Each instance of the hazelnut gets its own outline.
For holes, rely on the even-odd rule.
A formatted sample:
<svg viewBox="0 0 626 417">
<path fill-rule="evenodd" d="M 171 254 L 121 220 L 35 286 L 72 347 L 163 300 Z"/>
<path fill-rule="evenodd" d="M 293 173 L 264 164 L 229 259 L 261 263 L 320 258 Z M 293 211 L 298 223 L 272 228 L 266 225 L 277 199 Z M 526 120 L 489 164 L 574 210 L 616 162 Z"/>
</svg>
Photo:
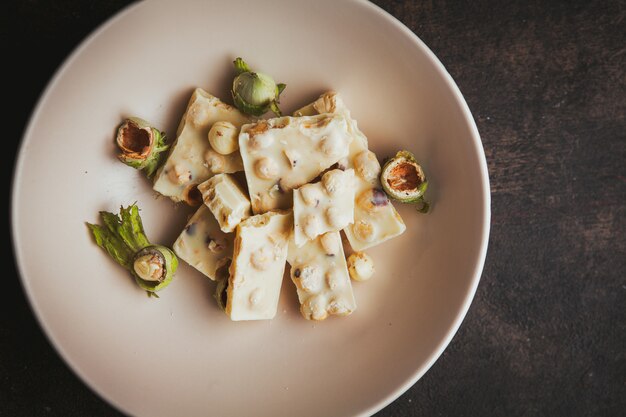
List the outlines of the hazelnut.
<svg viewBox="0 0 626 417">
<path fill-rule="evenodd" d="M 238 130 L 232 123 L 225 121 L 219 121 L 214 123 L 208 134 L 208 139 L 212 148 L 217 152 L 223 155 L 228 155 L 238 150 L 239 149 L 238 138 Z"/>
<path fill-rule="evenodd" d="M 321 181 L 324 188 L 329 195 L 333 195 L 344 190 L 347 182 L 348 176 L 345 172 L 337 169 L 326 172 L 322 177 Z"/>
<path fill-rule="evenodd" d="M 200 103 L 196 102 L 191 107 L 188 112 L 188 120 L 191 120 L 192 124 L 197 128 L 202 128 L 206 126 L 209 122 L 209 114 L 207 108 Z"/>
<path fill-rule="evenodd" d="M 168 176 L 171 182 L 177 185 L 183 185 L 191 181 L 192 175 L 189 170 L 182 166 L 177 164 L 168 172 Z"/>
<path fill-rule="evenodd" d="M 255 172 L 258 177 L 269 180 L 277 178 L 279 173 L 279 169 L 278 165 L 274 160 L 267 157 L 259 158 L 255 163 Z"/>
<path fill-rule="evenodd" d="M 365 220 L 358 220 L 354 225 L 352 230 L 357 238 L 362 241 L 367 242 L 371 242 L 374 238 L 374 229 L 371 223 Z"/>
<path fill-rule="evenodd" d="M 325 213 L 326 219 L 329 225 L 335 229 L 342 229 L 350 223 L 350 218 L 348 213 L 339 209 L 339 208 L 335 206 L 331 206 L 326 209 Z"/>
<path fill-rule="evenodd" d="M 389 205 L 389 200 L 387 196 L 381 189 L 374 188 L 367 190 L 363 191 L 357 198 L 356 203 L 359 207 L 368 212 L 377 212 L 381 210 L 386 206 Z"/>
<path fill-rule="evenodd" d="M 288 149 L 283 152 L 289 162 L 291 168 L 296 168 L 298 162 L 301 156 L 300 154 L 297 150 L 293 149 Z"/>
<path fill-rule="evenodd" d="M 323 234 L 320 238 L 320 242 L 323 249 L 326 255 L 331 256 L 336 256 L 340 251 L 341 245 L 340 236 L 336 233 L 330 232 Z"/>
<path fill-rule="evenodd" d="M 374 153 L 368 150 L 364 150 L 355 156 L 353 162 L 356 173 L 362 178 L 366 181 L 371 183 L 375 183 L 381 172 L 381 167 Z"/>
<path fill-rule="evenodd" d="M 326 276 L 326 281 L 328 285 L 331 290 L 335 290 L 338 287 L 342 286 L 343 283 L 344 285 L 345 279 L 344 281 L 343 276 L 341 273 L 337 268 L 334 268 L 327 271 Z"/>
<path fill-rule="evenodd" d="M 249 300 L 250 305 L 255 306 L 259 304 L 263 298 L 264 292 L 262 288 L 256 288 L 250 293 Z"/>
<path fill-rule="evenodd" d="M 351 313 L 350 309 L 340 300 L 335 298 L 330 301 L 328 308 L 328 310 L 331 314 L 343 316 L 347 315 Z"/>
<path fill-rule="evenodd" d="M 324 136 L 321 140 L 319 145 L 321 150 L 325 155 L 330 156 L 338 156 L 342 152 L 343 148 L 341 140 L 338 136 L 334 135 L 330 135 L 328 136 Z"/>
<path fill-rule="evenodd" d="M 310 318 L 314 320 L 319 321 L 323 320 L 327 318 L 327 313 L 323 299 L 319 296 L 314 296 L 309 299 L 307 304 L 308 304 L 307 308 L 310 312 Z"/>
<path fill-rule="evenodd" d="M 349 256 L 347 260 L 348 270 L 350 275 L 353 280 L 358 281 L 365 281 L 370 279 L 373 275 L 375 271 L 373 259 L 370 256 L 363 252 L 355 252 Z"/>
<path fill-rule="evenodd" d="M 206 151 L 204 157 L 208 168 L 213 174 L 223 173 L 225 169 L 225 160 L 224 156 L 211 149 Z"/>
<path fill-rule="evenodd" d="M 303 220 L 301 225 L 303 232 L 308 238 L 312 240 L 319 234 L 320 226 L 318 218 L 314 214 L 310 214 L 305 216 Z"/>
<path fill-rule="evenodd" d="M 272 136 L 268 135 L 255 135 L 250 138 L 248 142 L 248 146 L 251 150 L 255 151 L 263 149 L 268 147 L 272 144 L 274 140 Z"/>
<path fill-rule="evenodd" d="M 268 269 L 272 262 L 274 256 L 273 252 L 270 247 L 265 246 L 258 249 L 251 254 L 250 263 L 255 269 L 263 271 Z"/>
<path fill-rule="evenodd" d="M 318 267 L 311 265 L 306 265 L 306 266 L 298 268 L 298 277 L 300 286 L 304 292 L 314 293 L 319 292 L 322 281 L 321 277 L 321 273 Z"/>
<path fill-rule="evenodd" d="M 322 194 L 319 189 L 315 184 L 308 184 L 299 188 L 299 191 L 302 198 L 306 205 L 313 207 L 317 207 L 322 197 Z"/>
</svg>

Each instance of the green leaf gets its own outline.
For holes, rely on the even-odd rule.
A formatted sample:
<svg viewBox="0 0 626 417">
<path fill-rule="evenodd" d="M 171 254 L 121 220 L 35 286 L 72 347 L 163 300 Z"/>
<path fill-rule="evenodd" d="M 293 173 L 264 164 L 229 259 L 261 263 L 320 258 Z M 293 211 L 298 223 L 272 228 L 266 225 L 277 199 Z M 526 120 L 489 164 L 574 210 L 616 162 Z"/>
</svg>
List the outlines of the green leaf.
<svg viewBox="0 0 626 417">
<path fill-rule="evenodd" d="M 252 72 L 248 65 L 243 60 L 243 59 L 239 57 L 233 62 L 234 64 L 237 75 L 245 72 Z"/>
<path fill-rule="evenodd" d="M 167 137 L 165 132 L 162 132 L 155 128 L 152 128 L 155 140 L 155 148 L 161 152 L 168 149 L 169 148 L 169 144 L 167 144 Z"/>
<path fill-rule="evenodd" d="M 273 100 L 270 104 L 270 108 L 274 114 L 278 117 L 281 117 L 282 115 L 281 111 L 279 108 L 276 100 Z"/>
<path fill-rule="evenodd" d="M 148 159 L 146 164 L 142 169 L 148 179 L 151 179 L 154 175 L 160 165 L 160 160 L 162 159 L 157 156 L 159 155 L 154 155 Z"/>
<path fill-rule="evenodd" d="M 141 218 L 139 215 L 139 210 L 136 204 L 134 204 L 127 207 L 128 208 L 121 207 L 120 210 L 121 223 L 118 228 L 118 234 L 127 245 L 136 252 L 151 244 L 150 243 L 147 238 L 144 231 Z"/>
<path fill-rule="evenodd" d="M 282 83 L 278 83 L 280 84 L 277 84 L 277 91 L 276 96 L 278 97 L 286 87 L 286 84 Z"/>
<path fill-rule="evenodd" d="M 118 235 L 109 229 L 95 224 L 86 223 L 92 234 L 98 246 L 102 248 L 119 264 L 123 267 L 129 270 L 132 270 L 132 260 L 134 256 L 134 251 L 131 250 Z"/>
<path fill-rule="evenodd" d="M 108 230 L 114 234 L 119 238 L 118 230 L 121 223 L 119 218 L 116 214 L 104 211 L 100 211 L 100 215 L 104 224 L 107 226 Z"/>
</svg>

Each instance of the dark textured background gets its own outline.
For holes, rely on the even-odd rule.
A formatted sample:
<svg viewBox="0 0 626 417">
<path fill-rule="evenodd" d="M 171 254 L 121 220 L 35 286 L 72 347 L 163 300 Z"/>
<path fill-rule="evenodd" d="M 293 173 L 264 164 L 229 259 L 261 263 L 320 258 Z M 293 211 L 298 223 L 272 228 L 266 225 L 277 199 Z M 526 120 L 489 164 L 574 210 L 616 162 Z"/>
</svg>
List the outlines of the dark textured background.
<svg viewBox="0 0 626 417">
<path fill-rule="evenodd" d="M 442 357 L 420 381 L 376 416 L 617 416 L 626 413 L 626 75 L 626 3 L 622 1 L 420 1 L 380 0 L 374 1 L 408 26 L 435 52 L 457 82 L 475 116 L 487 156 L 492 190 L 492 233 L 484 272 L 476 297 L 461 328 Z M 13 0 L 2 2 L 0 18 L 3 74 L 2 104 L 11 106 L 2 118 L 5 151 L 4 178 L 10 181 L 15 155 L 23 129 L 40 93 L 61 62 L 85 36 L 129 1 Z M 90 391 L 56 355 L 37 324 L 22 291 L 12 258 L 4 260 L 0 302 L 0 416 L 115 416 L 119 414 Z"/>
</svg>

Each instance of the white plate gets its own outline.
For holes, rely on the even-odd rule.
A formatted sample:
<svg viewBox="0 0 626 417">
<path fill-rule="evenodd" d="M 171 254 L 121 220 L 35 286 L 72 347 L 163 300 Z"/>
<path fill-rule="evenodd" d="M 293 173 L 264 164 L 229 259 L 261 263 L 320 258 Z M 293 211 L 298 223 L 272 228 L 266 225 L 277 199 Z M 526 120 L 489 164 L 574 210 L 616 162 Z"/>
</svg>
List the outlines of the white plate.
<svg viewBox="0 0 626 417">
<path fill-rule="evenodd" d="M 371 414 L 384 407 L 417 381 L 441 354 L 463 319 L 478 283 L 486 251 L 490 211 L 488 177 L 479 135 L 463 97 L 441 64 L 416 36 L 377 6 L 361 1 L 197 1 L 158 1 L 141 3 L 125 10 L 90 36 L 59 70 L 38 105 L 25 136 L 16 169 L 13 194 L 13 231 L 15 248 L 23 282 L 36 315 L 58 351 L 84 381 L 112 404 L 133 415 L 160 416 L 278 416 L 339 416 Z M 124 116 L 135 115 L 148 119 L 172 135 L 193 87 L 200 86 L 227 100 L 233 60 L 237 55 L 288 85 L 282 98 L 283 110 L 290 112 L 330 88 L 339 91 L 381 159 L 404 147 L 415 152 L 431 180 L 432 213 L 423 217 L 410 207 L 397 205 L 408 227 L 406 234 L 371 251 L 378 273 L 370 282 L 354 284 L 359 309 L 351 316 L 315 324 L 300 317 L 293 284 L 285 279 L 277 318 L 262 322 L 231 322 L 216 307 L 209 295 L 213 285 L 185 264 L 160 299 L 150 299 L 92 242 L 84 221 L 96 222 L 98 210 L 116 211 L 119 206 L 138 201 L 150 240 L 172 244 L 190 210 L 176 207 L 166 199 L 155 199 L 148 182 L 137 172 L 119 163 L 114 157 L 113 130 Z"/>
</svg>

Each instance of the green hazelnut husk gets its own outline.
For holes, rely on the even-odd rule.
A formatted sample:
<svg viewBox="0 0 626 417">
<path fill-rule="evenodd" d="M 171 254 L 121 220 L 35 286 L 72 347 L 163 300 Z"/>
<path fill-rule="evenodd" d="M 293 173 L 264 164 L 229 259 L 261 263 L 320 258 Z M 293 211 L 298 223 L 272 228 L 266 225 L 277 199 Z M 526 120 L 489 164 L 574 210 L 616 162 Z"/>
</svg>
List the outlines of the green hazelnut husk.
<svg viewBox="0 0 626 417">
<path fill-rule="evenodd" d="M 392 199 L 404 203 L 412 204 L 416 205 L 417 211 L 425 213 L 429 210 L 430 204 L 425 200 L 424 195 L 428 187 L 428 182 L 422 168 L 411 152 L 404 150 L 398 152 L 394 157 L 389 159 L 384 165 L 381 171 L 380 177 L 380 181 L 384 191 Z"/>
<path fill-rule="evenodd" d="M 241 58 L 237 58 L 234 63 L 237 74 L 233 81 L 231 93 L 236 107 L 243 113 L 258 117 L 271 110 L 278 116 L 282 115 L 279 106 L 279 97 L 286 85 L 281 83 L 277 84 L 272 77 L 264 73 L 252 71 L 248 66 Z"/>
<path fill-rule="evenodd" d="M 136 169 L 143 171 L 148 178 L 152 178 L 163 159 L 164 153 L 170 147 L 166 142 L 166 137 L 165 133 L 153 127 L 144 120 L 136 117 L 132 117 L 124 120 L 117 130 L 116 138 L 116 142 L 119 149 L 118 159 L 125 164 Z"/>
</svg>

